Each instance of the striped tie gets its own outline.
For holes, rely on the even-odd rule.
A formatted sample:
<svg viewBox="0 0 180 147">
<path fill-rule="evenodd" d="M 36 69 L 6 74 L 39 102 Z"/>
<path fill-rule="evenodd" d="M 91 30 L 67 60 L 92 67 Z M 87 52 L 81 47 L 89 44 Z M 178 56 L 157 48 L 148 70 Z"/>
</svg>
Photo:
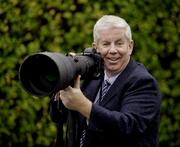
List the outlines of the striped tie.
<svg viewBox="0 0 180 147">
<path fill-rule="evenodd" d="M 107 80 L 105 80 L 103 84 L 102 89 L 101 97 L 100 101 L 102 101 L 108 90 L 110 86 L 110 82 Z"/>
<path fill-rule="evenodd" d="M 83 147 L 85 140 L 86 130 L 85 128 L 82 132 L 80 139 L 80 147 Z"/>
<path fill-rule="evenodd" d="M 96 102 L 97 104 L 101 104 L 100 103 L 103 99 L 107 92 L 111 84 L 110 83 L 108 80 L 105 80 L 102 85 L 100 92 L 100 94 L 99 98 Z"/>
</svg>

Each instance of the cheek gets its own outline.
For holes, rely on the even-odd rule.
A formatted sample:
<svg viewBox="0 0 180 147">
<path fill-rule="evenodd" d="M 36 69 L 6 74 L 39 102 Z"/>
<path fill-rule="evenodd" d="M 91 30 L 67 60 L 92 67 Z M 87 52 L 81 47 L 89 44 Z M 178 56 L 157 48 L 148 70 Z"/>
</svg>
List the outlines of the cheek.
<svg viewBox="0 0 180 147">
<path fill-rule="evenodd" d="M 119 50 L 119 54 L 121 54 L 121 56 L 125 56 L 129 55 L 130 52 L 128 47 L 123 47 L 125 48 L 120 48 Z"/>
<path fill-rule="evenodd" d="M 108 52 L 108 50 L 103 48 L 97 48 L 97 52 L 98 52 L 103 56 L 105 56 Z"/>
</svg>

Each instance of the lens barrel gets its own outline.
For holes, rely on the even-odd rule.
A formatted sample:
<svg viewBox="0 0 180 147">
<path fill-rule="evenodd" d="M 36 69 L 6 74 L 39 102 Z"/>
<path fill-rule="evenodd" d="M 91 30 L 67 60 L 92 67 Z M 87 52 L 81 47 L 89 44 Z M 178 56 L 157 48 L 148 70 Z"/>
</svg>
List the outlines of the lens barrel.
<svg viewBox="0 0 180 147">
<path fill-rule="evenodd" d="M 94 74 L 94 72 L 97 72 L 96 68 L 97 60 L 90 54 L 82 54 L 74 56 L 67 56 L 59 53 L 45 52 L 39 52 L 41 53 L 36 53 L 25 58 L 19 69 L 19 78 L 25 90 L 31 94 L 38 97 L 49 96 L 53 93 L 65 88 L 71 84 L 72 84 L 74 79 L 78 74 L 82 75 L 82 77 L 86 77 Z"/>
</svg>

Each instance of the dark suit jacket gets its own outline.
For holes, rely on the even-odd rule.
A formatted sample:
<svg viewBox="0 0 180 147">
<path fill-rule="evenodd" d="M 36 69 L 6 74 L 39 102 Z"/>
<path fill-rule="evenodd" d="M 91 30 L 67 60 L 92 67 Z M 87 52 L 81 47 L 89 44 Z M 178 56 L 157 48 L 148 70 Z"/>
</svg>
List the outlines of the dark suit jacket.
<svg viewBox="0 0 180 147">
<path fill-rule="evenodd" d="M 86 134 L 85 147 L 139 147 L 158 147 L 158 133 L 160 118 L 161 101 L 161 97 L 156 80 L 153 77 L 145 68 L 143 65 L 131 59 L 127 66 L 121 74 L 117 78 L 107 93 L 100 105 L 94 104 L 92 106 L 92 110 L 90 115 L 89 124 L 87 128 Z M 79 145 L 80 134 L 86 122 L 85 118 L 80 114 L 76 114 L 69 120 L 71 120 L 69 125 L 70 131 L 68 138 L 68 142 L 69 146 L 78 147 Z M 103 79 L 103 74 L 101 77 L 95 80 L 85 81 L 82 86 L 82 90 L 85 96 L 93 102 L 94 101 Z M 54 111 L 51 111 L 51 117 L 58 119 L 61 117 L 58 117 L 54 105 L 53 107 Z"/>
<path fill-rule="evenodd" d="M 86 138 L 86 147 L 110 147 L 114 146 L 121 147 L 158 147 L 158 131 L 160 118 L 161 98 L 160 92 L 156 81 L 153 77 L 145 68 L 142 64 L 138 63 L 131 59 L 124 71 L 120 74 L 116 80 L 110 88 L 100 105 L 93 104 L 88 126 Z M 86 83 L 82 88 L 85 95 L 93 102 L 96 96 L 103 77 Z"/>
</svg>

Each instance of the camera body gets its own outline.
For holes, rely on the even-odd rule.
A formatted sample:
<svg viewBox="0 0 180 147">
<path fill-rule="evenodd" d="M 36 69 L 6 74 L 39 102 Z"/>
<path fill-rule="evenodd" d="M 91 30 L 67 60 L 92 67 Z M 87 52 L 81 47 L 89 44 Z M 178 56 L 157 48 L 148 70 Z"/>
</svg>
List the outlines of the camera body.
<svg viewBox="0 0 180 147">
<path fill-rule="evenodd" d="M 93 48 L 86 48 L 82 53 L 74 55 L 69 54 L 65 55 L 59 53 L 45 52 L 36 53 L 25 58 L 19 69 L 19 79 L 21 82 L 25 90 L 31 94 L 38 97 L 49 96 L 54 93 L 67 87 L 73 83 L 74 79 L 77 75 L 81 75 L 82 79 L 93 79 L 99 77 L 103 70 L 103 59 L 102 59 L 100 54 L 96 52 L 97 51 Z"/>
</svg>

